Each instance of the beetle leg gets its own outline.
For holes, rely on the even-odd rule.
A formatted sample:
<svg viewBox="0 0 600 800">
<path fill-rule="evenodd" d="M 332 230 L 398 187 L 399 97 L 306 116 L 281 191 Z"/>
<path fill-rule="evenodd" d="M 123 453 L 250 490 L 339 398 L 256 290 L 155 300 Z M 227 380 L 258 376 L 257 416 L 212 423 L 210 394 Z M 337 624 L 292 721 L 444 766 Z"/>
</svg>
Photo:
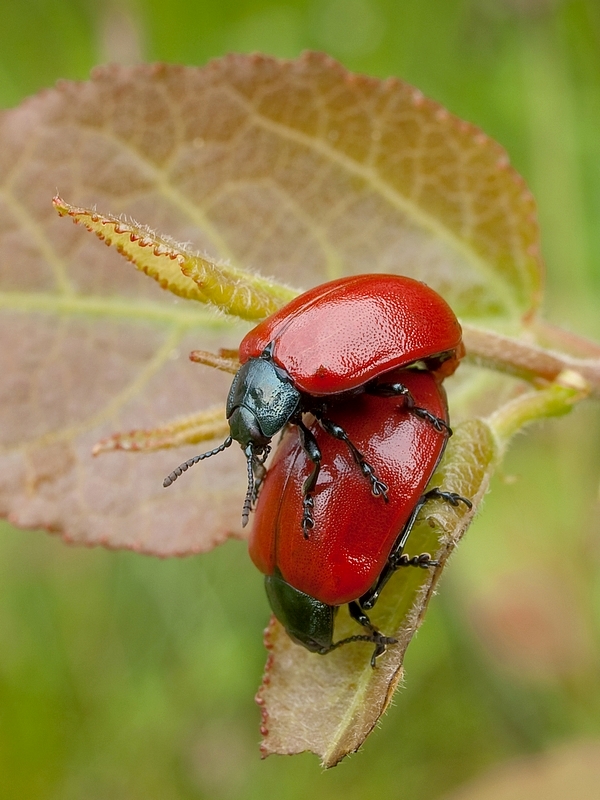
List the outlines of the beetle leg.
<svg viewBox="0 0 600 800">
<path fill-rule="evenodd" d="M 303 484 L 303 511 L 302 526 L 303 534 L 305 539 L 309 539 L 309 530 L 314 527 L 314 518 L 313 514 L 314 504 L 314 500 L 312 493 L 316 484 L 320 470 L 321 460 L 321 452 L 317 442 L 314 436 L 311 432 L 304 424 L 300 417 L 294 421 L 298 428 L 301 444 L 306 454 L 313 464 L 313 470 Z"/>
<path fill-rule="evenodd" d="M 472 502 L 468 499 L 458 494 L 459 493 L 444 491 L 437 487 L 435 487 L 428 491 L 423 497 L 426 501 L 434 499 L 441 499 L 449 502 L 452 506 L 457 507 L 462 502 L 470 510 L 473 506 Z"/>
<path fill-rule="evenodd" d="M 316 417 L 324 430 L 335 438 L 344 442 L 350 450 L 356 463 L 365 477 L 371 483 L 371 491 L 374 496 L 381 496 L 386 504 L 388 501 L 388 486 L 377 478 L 373 468 L 365 459 L 362 453 L 360 452 L 349 438 L 343 428 L 330 420 L 319 415 Z"/>
<path fill-rule="evenodd" d="M 394 570 L 402 566 L 413 566 L 422 567 L 437 566 L 438 562 L 432 559 L 430 555 L 426 553 L 410 558 L 404 555 L 403 551 L 420 511 L 427 502 L 436 499 L 441 499 L 456 507 L 462 502 L 470 511 L 472 507 L 472 502 L 456 493 L 444 491 L 436 487 L 422 495 L 412 512 L 401 534 L 393 548 L 388 559 L 389 566 Z"/>
<path fill-rule="evenodd" d="M 368 630 L 372 636 L 372 640 L 375 645 L 375 649 L 371 658 L 371 666 L 374 668 L 376 664 L 376 659 L 383 654 L 386 650 L 387 645 L 397 643 L 396 639 L 385 636 L 373 625 L 367 615 L 356 601 L 352 601 L 348 605 L 350 616 L 357 622 Z"/>
<path fill-rule="evenodd" d="M 370 609 L 374 606 L 380 595 L 383 588 L 393 573 L 401 567 L 410 566 L 425 568 L 438 566 L 439 562 L 431 557 L 430 553 L 424 553 L 411 557 L 403 553 L 404 548 L 415 524 L 419 512 L 428 501 L 435 499 L 441 499 L 456 507 L 462 502 L 468 509 L 472 509 L 472 502 L 456 493 L 444 491 L 436 487 L 428 491 L 419 499 L 392 550 L 387 563 L 374 586 L 360 598 L 359 602 L 362 609 Z"/>
<path fill-rule="evenodd" d="M 453 432 L 449 425 L 442 419 L 434 415 L 426 409 L 416 406 L 414 398 L 408 388 L 401 383 L 371 383 L 365 390 L 370 394 L 385 397 L 399 396 L 404 398 L 406 408 L 412 413 L 428 422 L 439 432 L 446 432 L 450 437 Z"/>
</svg>

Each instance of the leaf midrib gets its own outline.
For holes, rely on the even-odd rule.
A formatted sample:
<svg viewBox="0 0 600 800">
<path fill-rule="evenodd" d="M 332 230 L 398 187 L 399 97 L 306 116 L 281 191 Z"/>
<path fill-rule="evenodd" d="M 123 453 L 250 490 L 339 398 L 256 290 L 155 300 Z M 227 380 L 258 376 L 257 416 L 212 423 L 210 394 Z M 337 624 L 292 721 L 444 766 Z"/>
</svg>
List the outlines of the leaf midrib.
<svg viewBox="0 0 600 800">
<path fill-rule="evenodd" d="M 97 296 L 67 295 L 51 292 L 32 292 L 6 291 L 0 293 L 0 309 L 21 312 L 42 312 L 60 315 L 115 318 L 137 322 L 146 322 L 177 327 L 184 329 L 199 328 L 212 331 L 229 331 L 238 324 L 236 320 L 220 315 L 210 308 L 204 307 L 190 301 L 173 299 L 171 304 L 111 296 L 101 297 Z"/>
</svg>

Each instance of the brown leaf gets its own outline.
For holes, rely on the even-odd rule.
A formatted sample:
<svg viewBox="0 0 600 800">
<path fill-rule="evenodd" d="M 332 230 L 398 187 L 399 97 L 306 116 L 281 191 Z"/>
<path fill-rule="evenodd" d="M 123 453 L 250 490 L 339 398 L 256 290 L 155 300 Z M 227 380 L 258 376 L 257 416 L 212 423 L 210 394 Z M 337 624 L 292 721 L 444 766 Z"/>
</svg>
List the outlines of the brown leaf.
<svg viewBox="0 0 600 800">
<path fill-rule="evenodd" d="M 143 456 L 120 452 L 92 460 L 92 445 L 116 431 L 138 431 L 116 445 L 151 446 L 176 434 L 188 442 L 205 434 L 203 410 L 223 401 L 231 378 L 188 361 L 188 350 L 234 348 L 245 328 L 165 292 L 82 232 L 55 217 L 49 202 L 57 190 L 81 207 L 101 207 L 123 252 L 135 259 L 140 248 L 120 238 L 132 217 L 169 236 L 160 246 L 189 241 L 189 251 L 205 253 L 195 269 L 163 271 L 161 250 L 138 265 L 180 296 L 206 300 L 206 277 L 214 265 L 228 259 L 231 273 L 253 268 L 297 287 L 307 287 L 342 274 L 381 271 L 411 274 L 440 290 L 464 318 L 511 328 L 536 307 L 541 283 L 533 200 L 499 146 L 398 80 L 378 81 L 350 74 L 326 56 L 311 54 L 290 63 L 262 57 L 232 56 L 200 69 L 160 66 L 98 69 L 89 83 L 60 85 L 0 117 L 0 317 L 2 386 L 0 511 L 22 526 L 45 527 L 72 541 L 171 555 L 205 551 L 229 535 L 240 535 L 239 515 L 246 482 L 243 455 L 233 447 L 165 492 L 161 479 L 194 451 Z M 329 765 L 359 746 L 387 705 L 400 675 L 404 650 L 421 620 L 439 573 L 405 569 L 394 577 L 376 608 L 375 622 L 400 640 L 372 671 L 366 647 L 345 647 L 322 660 L 291 643 L 278 627 L 268 637 L 272 651 L 260 700 L 264 712 L 265 752 L 317 751 Z M 477 499 L 486 488 L 495 448 L 484 425 L 475 422 L 454 437 L 438 478 L 447 487 Z M 410 542 L 446 559 L 466 526 L 466 516 L 434 503 Z M 342 615 L 336 632 L 342 637 L 353 623 Z M 185 263 L 173 249 L 172 266 Z M 227 291 L 221 304 L 229 312 Z"/>
<path fill-rule="evenodd" d="M 540 283 L 533 201 L 501 148 L 470 125 L 459 121 L 415 90 L 395 80 L 380 81 L 353 75 L 325 56 L 310 54 L 290 63 L 259 56 L 230 56 L 201 69 L 166 66 L 109 67 L 96 70 L 90 83 L 62 83 L 0 116 L 0 292 L 3 390 L 0 425 L 3 451 L 0 510 L 18 525 L 49 528 L 74 541 L 166 554 L 202 551 L 232 533 L 240 535 L 238 510 L 244 491 L 243 459 L 233 448 L 165 493 L 160 482 L 175 465 L 169 453 L 137 456 L 121 452 L 92 460 L 91 446 L 114 432 L 150 427 L 223 401 L 230 380 L 187 361 L 187 350 L 234 347 L 244 330 L 167 294 L 93 239 L 55 217 L 50 201 L 57 189 L 73 202 L 139 220 L 215 260 L 228 258 L 234 267 L 253 268 L 303 288 L 341 274 L 374 271 L 406 272 L 434 284 L 465 316 L 513 321 L 536 305 Z M 183 450 L 176 462 L 194 454 Z"/>
</svg>

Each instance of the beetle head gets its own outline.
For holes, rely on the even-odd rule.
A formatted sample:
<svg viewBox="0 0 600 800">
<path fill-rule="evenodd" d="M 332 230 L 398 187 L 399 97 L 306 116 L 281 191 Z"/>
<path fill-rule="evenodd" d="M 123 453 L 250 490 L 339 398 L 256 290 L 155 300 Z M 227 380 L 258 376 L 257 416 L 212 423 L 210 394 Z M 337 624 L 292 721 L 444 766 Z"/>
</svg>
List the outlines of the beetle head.
<svg viewBox="0 0 600 800">
<path fill-rule="evenodd" d="M 250 445 L 261 448 L 268 444 L 272 437 L 283 428 L 298 409 L 300 400 L 300 394 L 284 371 L 277 367 L 269 357 L 261 357 L 248 360 L 237 372 L 232 383 L 228 397 L 226 411 L 232 438 L 239 442 L 244 451 Z"/>
<path fill-rule="evenodd" d="M 247 460 L 248 486 L 242 512 L 242 527 L 247 524 L 250 511 L 265 471 L 264 462 L 270 450 L 269 444 L 273 436 L 285 426 L 298 410 L 300 403 L 300 394 L 285 371 L 274 364 L 271 355 L 273 346 L 269 345 L 260 357 L 251 359 L 240 367 L 233 380 L 227 400 L 226 412 L 231 434 L 221 446 L 191 459 L 181 465 L 164 480 L 164 487 L 170 486 L 180 474 L 196 463 L 222 451 L 235 440 L 241 445 Z"/>
</svg>

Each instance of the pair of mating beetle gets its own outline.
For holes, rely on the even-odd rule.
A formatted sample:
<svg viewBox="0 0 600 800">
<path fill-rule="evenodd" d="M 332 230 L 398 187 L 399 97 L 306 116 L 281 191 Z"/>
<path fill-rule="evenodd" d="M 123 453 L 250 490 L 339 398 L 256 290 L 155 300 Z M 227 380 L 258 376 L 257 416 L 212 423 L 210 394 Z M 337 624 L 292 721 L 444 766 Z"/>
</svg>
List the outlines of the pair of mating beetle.
<svg viewBox="0 0 600 800">
<path fill-rule="evenodd" d="M 470 501 L 454 493 L 426 489 L 451 434 L 442 379 L 453 373 L 464 353 L 460 325 L 445 300 L 423 283 L 397 275 L 361 275 L 329 282 L 302 294 L 249 332 L 239 347 L 240 366 L 226 401 L 230 435 L 221 446 L 186 461 L 164 481 L 166 487 L 188 468 L 239 441 L 247 459 L 248 488 L 241 516 L 244 526 L 254 505 L 256 513 L 250 544 L 250 557 L 264 575 L 270 606 L 293 640 L 322 655 L 352 640 L 375 644 L 371 665 L 395 640 L 382 634 L 371 622 L 366 612 L 373 607 L 390 575 L 401 566 L 428 567 L 438 565 L 427 552 L 410 558 L 403 551 L 419 510 L 432 497 L 471 507 Z M 347 603 L 351 615 L 367 632 L 333 642 L 334 618 L 339 606 Z M 272 438 L 282 430 L 283 436 L 268 472 L 264 467 Z"/>
</svg>

